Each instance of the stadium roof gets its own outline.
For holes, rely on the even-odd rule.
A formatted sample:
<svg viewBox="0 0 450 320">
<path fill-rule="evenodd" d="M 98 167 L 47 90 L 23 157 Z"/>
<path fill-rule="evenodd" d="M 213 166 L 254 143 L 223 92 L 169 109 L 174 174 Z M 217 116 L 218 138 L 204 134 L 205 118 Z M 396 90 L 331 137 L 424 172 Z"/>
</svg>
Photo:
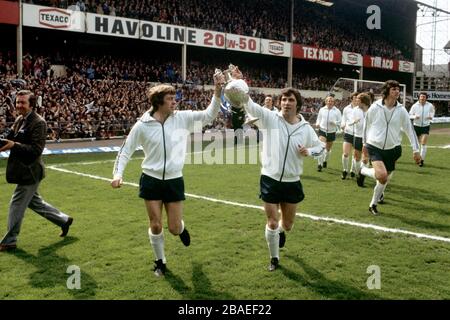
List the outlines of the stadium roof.
<svg viewBox="0 0 450 320">
<path fill-rule="evenodd" d="M 430 5 L 419 1 L 416 1 L 417 4 L 420 5 L 424 6 L 433 10 L 437 12 L 441 12 L 446 14 L 450 14 L 450 12 L 436 7 Z"/>
</svg>

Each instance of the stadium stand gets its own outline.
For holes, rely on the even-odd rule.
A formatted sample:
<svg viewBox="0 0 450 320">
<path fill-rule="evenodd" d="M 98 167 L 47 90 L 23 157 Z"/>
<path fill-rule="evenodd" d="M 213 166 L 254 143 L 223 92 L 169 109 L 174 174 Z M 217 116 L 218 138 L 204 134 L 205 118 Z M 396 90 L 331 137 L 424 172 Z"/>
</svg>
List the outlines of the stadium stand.
<svg viewBox="0 0 450 320">
<path fill-rule="evenodd" d="M 139 115 L 148 107 L 144 91 L 153 82 L 166 82 L 176 85 L 180 109 L 202 110 L 207 106 L 211 93 L 205 86 L 212 84 L 211 80 L 215 67 L 226 68 L 227 63 L 235 60 L 224 61 L 223 56 L 213 57 L 209 52 L 200 58 L 188 59 L 186 82 L 181 77 L 181 64 L 177 55 L 145 55 L 129 57 L 119 50 L 110 50 L 107 55 L 103 49 L 88 55 L 69 49 L 64 52 L 24 52 L 23 66 L 25 86 L 16 76 L 15 51 L 0 48 L 0 131 L 15 119 L 13 104 L 16 89 L 24 87 L 32 89 L 41 96 L 39 113 L 45 117 L 49 124 L 49 139 L 86 138 L 106 139 L 116 135 L 126 134 Z M 261 0 L 256 7 L 249 2 L 234 0 L 225 1 L 219 0 L 152 1 L 98 0 L 75 1 L 59 0 L 29 0 L 24 3 L 56 7 L 114 16 L 118 16 L 199 28 L 250 36 L 286 41 L 289 28 L 287 14 L 289 9 L 287 1 Z M 344 0 L 329 11 L 301 1 L 295 9 L 296 21 L 294 28 L 294 42 L 300 44 L 355 52 L 398 59 L 411 59 L 411 50 L 400 41 L 393 41 L 381 33 L 371 34 L 359 24 L 353 23 L 352 11 L 346 12 L 341 4 L 348 0 Z M 293 86 L 300 89 L 327 92 L 346 67 L 323 63 L 324 67 L 318 68 L 313 62 L 309 61 L 294 70 Z M 255 58 L 249 58 L 245 63 L 239 64 L 251 88 L 283 88 L 287 84 L 285 64 L 282 69 L 270 63 L 247 63 Z M 304 99 L 302 111 L 306 118 L 313 120 L 316 112 L 323 105 L 322 98 L 312 96 Z M 221 114 L 212 127 L 219 128 L 230 127 L 229 119 Z M 65 66 L 65 76 L 54 75 L 54 65 Z M 253 94 L 255 100 L 262 103 L 265 94 L 256 90 Z M 348 102 L 336 100 L 337 106 L 343 108 Z M 368 70 L 366 76 L 372 72 L 376 75 L 377 70 Z M 26 31 L 30 34 L 36 32 L 35 39 L 40 31 Z M 29 40 L 27 49 L 33 47 Z M 46 46 L 40 45 L 39 50 Z"/>
<path fill-rule="evenodd" d="M 84 1 L 48 0 L 33 0 L 28 3 L 65 8 L 106 15 L 117 16 L 198 28 L 284 41 L 288 41 L 289 19 L 284 19 L 279 17 L 288 17 L 289 9 L 289 1 L 263 0 L 258 1 L 258 6 L 254 6 L 252 1 L 228 0 L 208 0 L 162 1 L 88 0 Z M 370 33 L 367 28 L 361 28 L 360 24 L 353 23 L 354 18 L 352 10 L 342 10 L 343 2 L 341 7 L 331 8 L 325 11 L 317 6 L 304 2 L 299 2 L 295 9 L 296 23 L 294 27 L 294 42 L 324 48 L 329 48 L 395 59 L 411 59 L 414 53 L 405 45 L 391 39 L 386 39 L 381 35 Z"/>
</svg>

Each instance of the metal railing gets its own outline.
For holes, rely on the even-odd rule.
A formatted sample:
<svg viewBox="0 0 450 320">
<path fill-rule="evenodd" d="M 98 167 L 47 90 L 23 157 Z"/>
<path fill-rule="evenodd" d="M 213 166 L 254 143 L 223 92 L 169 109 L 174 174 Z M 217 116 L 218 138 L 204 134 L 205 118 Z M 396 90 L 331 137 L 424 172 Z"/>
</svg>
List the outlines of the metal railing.
<svg viewBox="0 0 450 320">
<path fill-rule="evenodd" d="M 47 121 L 47 141 L 57 141 L 71 139 L 94 139 L 101 140 L 128 135 L 128 134 L 135 122 L 136 121 L 118 120 L 107 121 L 99 120 L 92 120 L 88 121 Z M 0 124 L 0 136 L 6 137 L 8 130 L 12 127 L 13 123 L 11 122 Z"/>
</svg>

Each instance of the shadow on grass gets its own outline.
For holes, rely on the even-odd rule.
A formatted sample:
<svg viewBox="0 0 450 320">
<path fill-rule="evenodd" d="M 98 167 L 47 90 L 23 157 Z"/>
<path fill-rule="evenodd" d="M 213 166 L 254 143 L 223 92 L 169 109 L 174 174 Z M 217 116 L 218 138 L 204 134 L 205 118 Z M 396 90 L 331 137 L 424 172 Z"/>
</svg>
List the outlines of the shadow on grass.
<svg viewBox="0 0 450 320">
<path fill-rule="evenodd" d="M 342 173 L 342 169 L 332 168 L 327 167 L 327 168 L 322 169 L 322 173 L 324 174 L 328 174 L 333 176 L 337 175 L 337 177 L 341 177 L 340 176 Z"/>
<path fill-rule="evenodd" d="M 441 194 L 433 192 L 429 190 L 395 184 L 388 184 L 387 192 L 400 196 L 395 199 L 388 200 L 390 201 L 397 202 L 401 203 L 401 206 L 410 209 L 415 212 L 426 211 L 438 212 L 440 214 L 448 216 L 450 215 L 450 210 L 441 209 L 436 207 L 431 207 L 417 202 L 423 200 L 431 200 L 437 203 L 441 203 L 442 204 L 450 202 L 450 199 L 446 197 Z M 402 199 L 407 199 L 405 200 L 399 200 L 398 198 Z"/>
<path fill-rule="evenodd" d="M 304 270 L 306 274 L 305 276 L 299 273 L 280 265 L 279 268 L 286 277 L 315 292 L 328 299 L 347 299 L 358 300 L 360 299 L 365 300 L 382 299 L 378 295 L 355 288 L 341 282 L 327 279 L 324 275 L 304 262 L 304 260 L 296 256 L 290 255 L 286 255 L 286 257 L 294 261 Z"/>
<path fill-rule="evenodd" d="M 68 289 L 67 286 L 67 280 L 74 273 L 66 273 L 68 267 L 75 264 L 66 257 L 57 255 L 56 251 L 60 248 L 78 241 L 78 238 L 68 236 L 62 240 L 46 247 L 39 249 L 38 254 L 35 256 L 19 248 L 14 251 L 15 256 L 34 266 L 37 270 L 30 275 L 30 285 L 35 288 L 43 288 L 41 289 L 59 287 L 67 288 L 67 291 L 75 298 L 80 299 L 86 299 L 95 296 L 95 292 L 97 285 L 91 276 L 81 269 L 81 289 Z"/>
<path fill-rule="evenodd" d="M 419 168 L 416 164 L 417 168 L 409 169 L 403 167 L 397 171 L 401 172 L 410 173 L 420 176 L 434 176 L 436 173 L 430 171 L 426 169 Z"/>
<path fill-rule="evenodd" d="M 385 202 L 386 204 L 401 208 L 404 212 L 406 210 L 411 213 L 412 216 L 421 216 L 429 214 L 433 214 L 437 213 L 437 214 L 446 216 L 450 216 L 450 211 L 443 208 L 433 207 L 434 206 L 429 206 L 415 202 L 405 201 L 397 198 L 393 198 L 389 197 Z"/>
<path fill-rule="evenodd" d="M 440 166 L 432 165 L 425 163 L 423 168 L 427 169 L 428 168 L 440 170 L 445 170 L 450 171 L 450 167 L 444 167 Z"/>
<path fill-rule="evenodd" d="M 193 269 L 192 273 L 193 287 L 192 289 L 188 287 L 182 278 L 174 274 L 169 270 L 166 271 L 165 278 L 167 282 L 171 285 L 173 289 L 183 296 L 183 299 L 189 299 L 193 300 L 197 299 L 210 300 L 234 300 L 235 298 L 230 294 L 226 292 L 220 292 L 213 289 L 210 281 L 203 271 L 202 269 L 202 265 L 198 263 L 193 263 Z"/>
<path fill-rule="evenodd" d="M 423 232 L 427 233 L 431 231 L 441 231 L 447 233 L 446 237 L 450 237 L 450 225 L 447 225 L 431 222 L 411 218 L 388 213 L 387 210 L 380 209 L 379 211 L 382 216 L 394 220 L 400 221 L 406 224 L 422 229 L 416 232 Z"/>
<path fill-rule="evenodd" d="M 406 171 L 418 173 L 417 172 L 428 170 L 426 169 L 431 168 L 429 169 L 443 170 L 450 171 L 450 167 L 436 166 L 438 165 L 428 164 L 427 164 L 426 160 L 423 167 L 419 167 L 418 165 L 413 162 L 399 161 L 402 165 L 410 167 L 414 167 L 414 170 L 409 170 L 402 168 L 401 171 Z"/>
<path fill-rule="evenodd" d="M 303 175 L 301 176 L 301 180 L 310 180 L 314 182 L 325 182 L 329 180 L 327 180 L 317 176 Z"/>
</svg>

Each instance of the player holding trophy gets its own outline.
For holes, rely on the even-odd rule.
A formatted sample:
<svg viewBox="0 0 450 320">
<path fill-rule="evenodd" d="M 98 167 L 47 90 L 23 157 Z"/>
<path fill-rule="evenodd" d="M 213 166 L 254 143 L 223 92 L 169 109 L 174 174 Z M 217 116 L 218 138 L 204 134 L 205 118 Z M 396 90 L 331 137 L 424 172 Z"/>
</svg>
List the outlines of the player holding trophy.
<svg viewBox="0 0 450 320">
<path fill-rule="evenodd" d="M 298 203 L 304 199 L 303 188 L 300 179 L 303 169 L 303 159 L 308 156 L 320 156 L 326 145 L 320 141 L 315 131 L 303 117 L 297 117 L 301 107 L 301 99 L 300 92 L 293 88 L 282 89 L 279 98 L 280 113 L 273 112 L 255 103 L 249 96 L 246 90 L 246 85 L 242 78 L 242 74 L 237 67 L 233 67 L 231 74 L 233 80 L 226 85 L 225 94 L 237 106 L 244 107 L 248 115 L 259 118 L 259 127 L 263 132 L 265 138 L 263 142 L 261 175 L 260 180 L 260 197 L 263 201 L 267 219 L 265 230 L 265 237 L 268 245 L 270 257 L 269 271 L 275 271 L 279 264 L 279 249 L 285 246 L 286 232 L 291 230 L 293 226 Z"/>
</svg>

